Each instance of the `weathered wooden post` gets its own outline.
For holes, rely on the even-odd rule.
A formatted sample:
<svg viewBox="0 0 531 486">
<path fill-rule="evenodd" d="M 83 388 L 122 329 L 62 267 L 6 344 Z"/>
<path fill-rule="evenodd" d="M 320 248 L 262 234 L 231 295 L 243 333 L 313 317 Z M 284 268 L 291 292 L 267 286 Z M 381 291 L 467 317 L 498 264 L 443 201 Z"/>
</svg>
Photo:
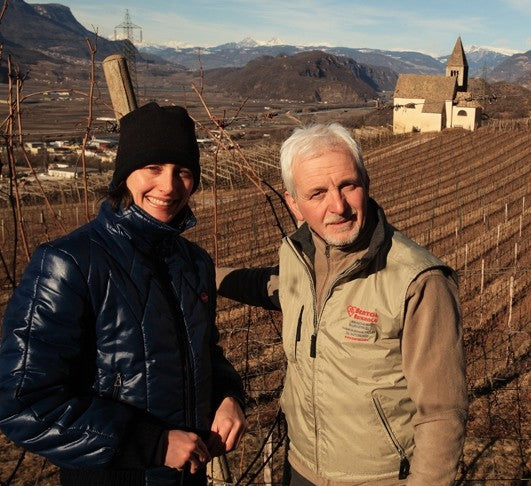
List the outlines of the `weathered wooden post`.
<svg viewBox="0 0 531 486">
<path fill-rule="evenodd" d="M 137 103 L 125 56 L 121 54 L 115 54 L 105 58 L 102 64 L 113 108 L 117 122 L 126 114 L 137 108 Z"/>
<path fill-rule="evenodd" d="M 270 435 L 265 445 L 263 454 L 264 466 L 263 472 L 264 486 L 272 486 L 272 452 L 273 448 L 272 443 L 272 436 Z"/>
</svg>

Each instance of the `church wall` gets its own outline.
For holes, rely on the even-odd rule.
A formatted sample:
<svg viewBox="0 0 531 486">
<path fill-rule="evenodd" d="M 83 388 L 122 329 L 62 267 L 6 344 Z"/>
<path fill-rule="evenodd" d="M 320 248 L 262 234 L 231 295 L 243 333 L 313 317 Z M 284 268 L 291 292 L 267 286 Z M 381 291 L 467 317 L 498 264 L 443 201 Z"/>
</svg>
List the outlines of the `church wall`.
<svg viewBox="0 0 531 486">
<path fill-rule="evenodd" d="M 454 101 L 448 100 L 446 101 L 445 102 L 445 111 L 446 117 L 445 128 L 450 128 L 454 125 L 452 125 L 453 121 L 453 116 L 455 115 L 454 111 L 454 107 L 453 102 Z"/>
<path fill-rule="evenodd" d="M 394 98 L 394 103 L 395 107 L 393 111 L 393 133 L 407 133 L 418 130 L 420 131 L 422 126 L 422 111 L 424 103 L 423 99 Z M 405 106 L 411 104 L 415 106 L 409 107 Z"/>
<path fill-rule="evenodd" d="M 451 127 L 458 128 L 463 128 L 467 130 L 473 131 L 480 125 L 481 113 L 481 109 L 474 107 L 466 107 L 452 106 L 453 110 L 451 122 Z"/>
<path fill-rule="evenodd" d="M 422 116 L 421 132 L 430 132 L 437 131 L 437 132 L 441 131 L 443 127 L 442 120 L 442 115 L 437 113 L 423 113 Z"/>
</svg>

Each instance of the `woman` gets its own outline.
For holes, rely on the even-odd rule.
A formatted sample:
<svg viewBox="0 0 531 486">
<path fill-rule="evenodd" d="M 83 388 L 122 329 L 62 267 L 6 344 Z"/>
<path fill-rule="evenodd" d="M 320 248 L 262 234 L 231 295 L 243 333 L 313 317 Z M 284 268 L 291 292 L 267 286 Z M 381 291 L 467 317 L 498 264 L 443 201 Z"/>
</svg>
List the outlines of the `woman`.
<svg viewBox="0 0 531 486">
<path fill-rule="evenodd" d="M 95 220 L 64 237 L 37 248 L 5 312 L 0 353 L 0 428 L 9 438 L 26 449 L 42 455 L 60 467 L 63 485 L 145 485 L 206 484 L 205 464 L 213 456 L 235 449 L 247 425 L 241 407 L 243 396 L 241 380 L 217 346 L 218 334 L 215 324 L 215 288 L 213 263 L 204 250 L 179 235 L 196 222 L 187 204 L 200 178 L 199 154 L 193 122 L 182 107 L 163 107 L 152 102 L 122 117 L 119 145 L 110 193 Z"/>
</svg>

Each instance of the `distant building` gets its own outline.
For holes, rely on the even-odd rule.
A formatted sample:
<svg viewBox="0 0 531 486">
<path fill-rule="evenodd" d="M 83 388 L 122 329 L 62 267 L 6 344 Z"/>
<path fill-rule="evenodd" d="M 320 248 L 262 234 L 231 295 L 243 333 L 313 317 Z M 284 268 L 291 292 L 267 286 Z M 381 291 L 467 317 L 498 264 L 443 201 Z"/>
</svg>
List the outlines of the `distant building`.
<svg viewBox="0 0 531 486">
<path fill-rule="evenodd" d="M 93 147 L 102 150 L 104 150 L 112 148 L 118 145 L 118 139 L 116 138 L 98 138 L 94 137 L 86 144 L 90 147 Z"/>
<path fill-rule="evenodd" d="M 46 143 L 42 142 L 24 142 L 24 147 L 29 153 L 34 155 L 37 154 L 41 153 L 45 153 L 47 149 Z"/>
<path fill-rule="evenodd" d="M 468 65 L 460 37 L 458 37 L 453 51 L 448 61 L 445 76 L 409 74 L 401 74 L 398 79 L 394 94 L 393 133 L 403 133 L 415 131 L 423 132 L 440 131 L 445 128 L 459 127 L 474 131 L 480 124 L 481 116 L 481 108 L 478 102 L 471 100 L 471 95 L 467 92 L 468 80 Z"/>
<path fill-rule="evenodd" d="M 81 167 L 57 167 L 53 168 L 48 168 L 48 176 L 53 177 L 65 179 L 72 179 L 82 177 L 83 171 Z M 90 168 L 86 168 L 87 176 L 91 173 L 97 173 L 100 172 L 96 169 Z"/>
</svg>

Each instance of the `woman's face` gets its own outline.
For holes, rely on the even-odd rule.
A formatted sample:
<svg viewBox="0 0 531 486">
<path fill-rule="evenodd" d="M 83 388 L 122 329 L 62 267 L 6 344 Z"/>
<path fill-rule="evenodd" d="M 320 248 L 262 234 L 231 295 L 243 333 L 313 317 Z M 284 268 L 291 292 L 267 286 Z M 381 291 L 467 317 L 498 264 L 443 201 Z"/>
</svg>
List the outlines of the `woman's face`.
<svg viewBox="0 0 531 486">
<path fill-rule="evenodd" d="M 191 195 L 194 182 L 191 170 L 176 164 L 163 163 L 161 164 L 150 164 L 132 172 L 126 180 L 126 185 L 132 195 L 134 203 L 156 219 L 164 223 L 169 223 L 187 204 Z"/>
</svg>

